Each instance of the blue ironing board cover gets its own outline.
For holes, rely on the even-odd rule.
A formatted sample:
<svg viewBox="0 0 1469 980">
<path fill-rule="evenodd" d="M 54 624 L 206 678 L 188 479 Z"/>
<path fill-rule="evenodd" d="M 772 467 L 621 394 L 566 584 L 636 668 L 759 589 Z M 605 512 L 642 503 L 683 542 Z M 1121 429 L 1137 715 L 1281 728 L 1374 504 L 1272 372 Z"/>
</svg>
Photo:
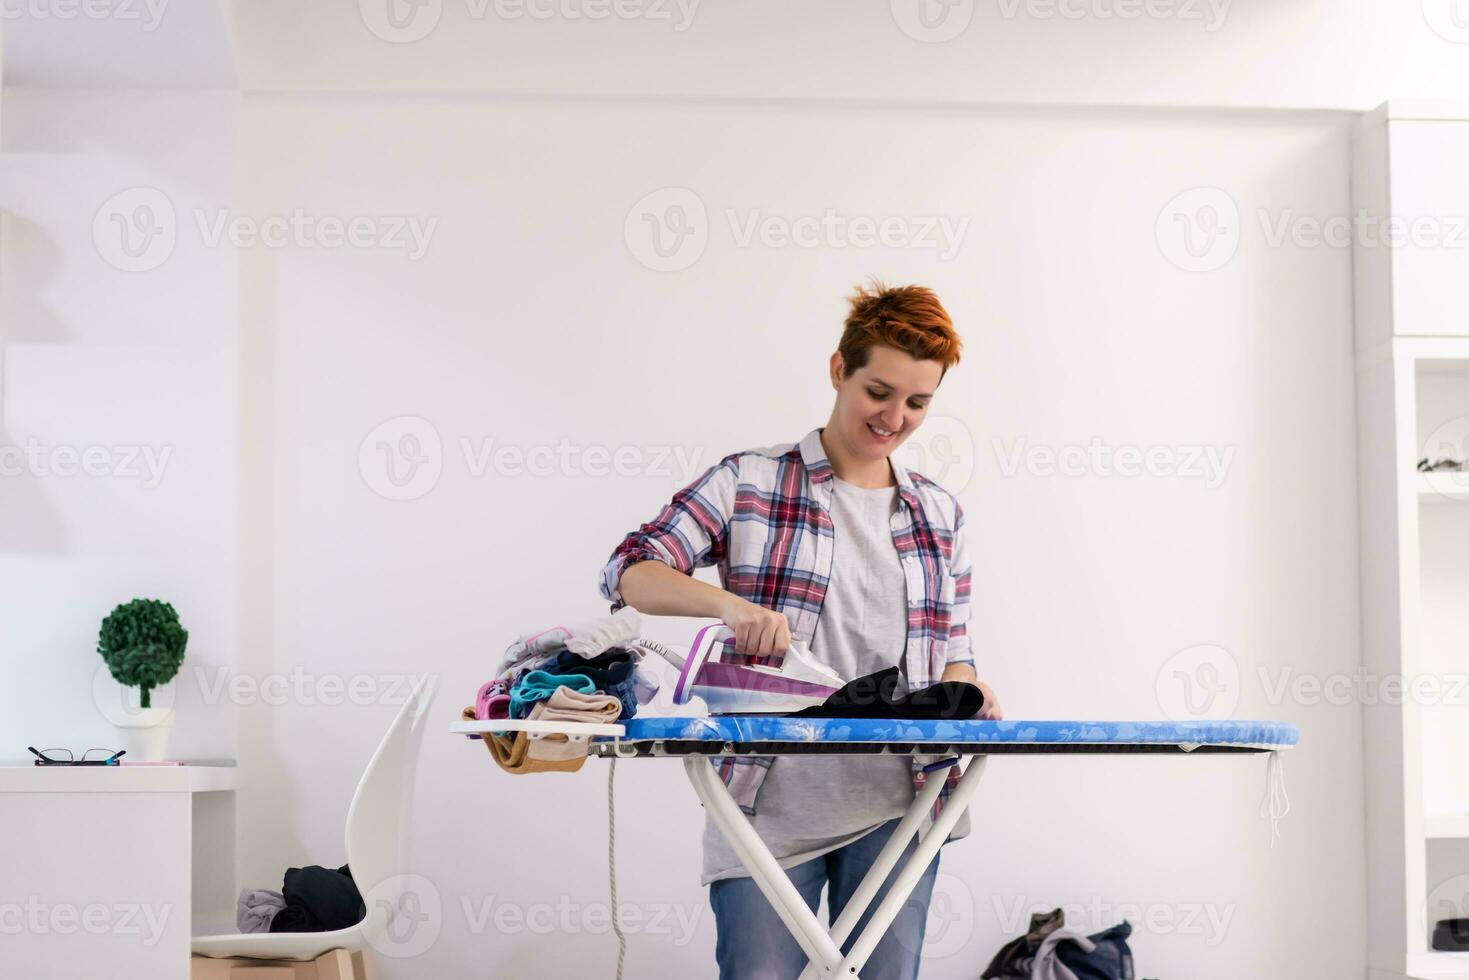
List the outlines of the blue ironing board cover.
<svg viewBox="0 0 1469 980">
<path fill-rule="evenodd" d="M 983 720 L 946 721 L 883 719 L 799 718 L 755 715 L 729 715 L 705 717 L 637 717 L 624 721 L 623 742 L 657 741 L 778 742 L 803 743 L 835 742 L 856 743 L 885 742 L 908 743 L 920 742 L 985 744 L 1086 745 L 1195 745 L 1288 748 L 1296 744 L 1300 735 L 1295 725 L 1269 721 L 1197 721 Z"/>
</svg>

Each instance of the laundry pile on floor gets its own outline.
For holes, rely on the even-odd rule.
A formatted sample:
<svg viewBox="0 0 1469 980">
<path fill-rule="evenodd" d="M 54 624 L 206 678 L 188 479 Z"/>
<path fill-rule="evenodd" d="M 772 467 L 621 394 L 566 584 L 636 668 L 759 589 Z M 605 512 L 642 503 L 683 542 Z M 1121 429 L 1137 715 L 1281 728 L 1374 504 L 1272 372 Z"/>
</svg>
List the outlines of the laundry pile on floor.
<svg viewBox="0 0 1469 980">
<path fill-rule="evenodd" d="M 646 651 L 638 635 L 640 622 L 634 611 L 628 609 L 572 627 L 558 626 L 519 637 L 506 651 L 495 676 L 480 688 L 473 707 L 463 709 L 462 718 L 473 721 L 532 720 L 584 723 L 612 723 L 633 716 L 658 693 L 660 682 L 657 673 L 643 668 Z M 484 733 L 483 740 L 496 764 L 515 775 L 539 772 L 576 772 L 587 759 L 586 745 L 563 734 L 535 734 L 505 731 Z"/>
<path fill-rule="evenodd" d="M 1131 950 L 1126 941 L 1131 934 L 1131 925 L 1126 922 L 1090 936 L 1065 924 L 1065 910 L 1058 908 L 1049 913 L 1032 915 L 1028 932 L 1004 946 L 981 975 L 982 980 L 1134 980 L 1135 976 Z"/>
<path fill-rule="evenodd" d="M 245 888 L 238 897 L 236 911 L 237 928 L 243 933 L 277 933 L 333 931 L 348 928 L 361 920 L 365 913 L 361 896 L 346 864 L 335 870 L 312 865 L 304 868 L 290 868 L 285 873 L 281 891 Z"/>
</svg>

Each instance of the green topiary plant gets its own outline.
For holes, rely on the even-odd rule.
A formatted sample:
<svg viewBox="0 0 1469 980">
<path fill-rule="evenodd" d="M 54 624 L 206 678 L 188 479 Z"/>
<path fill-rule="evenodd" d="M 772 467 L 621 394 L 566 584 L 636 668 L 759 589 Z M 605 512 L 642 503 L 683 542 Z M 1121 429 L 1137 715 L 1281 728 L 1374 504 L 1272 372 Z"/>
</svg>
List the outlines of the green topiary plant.
<svg viewBox="0 0 1469 980">
<path fill-rule="evenodd" d="M 166 683 L 176 675 L 183 661 L 188 634 L 170 603 L 150 599 L 136 599 L 118 606 L 102 622 L 97 650 L 108 666 L 111 674 L 119 683 L 141 689 L 141 708 L 150 708 L 150 690 Z"/>
</svg>

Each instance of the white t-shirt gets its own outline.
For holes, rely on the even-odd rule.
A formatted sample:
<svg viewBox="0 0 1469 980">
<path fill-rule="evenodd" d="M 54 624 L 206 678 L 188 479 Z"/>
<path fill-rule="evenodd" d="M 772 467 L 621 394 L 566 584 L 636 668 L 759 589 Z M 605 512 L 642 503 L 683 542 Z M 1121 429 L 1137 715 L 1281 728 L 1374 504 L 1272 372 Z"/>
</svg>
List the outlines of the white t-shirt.
<svg viewBox="0 0 1469 980">
<path fill-rule="evenodd" d="M 834 539 L 832 573 L 811 644 L 811 652 L 849 681 L 902 663 L 907 636 L 907 600 L 905 576 L 892 540 L 891 520 L 898 503 L 898 487 L 861 488 L 834 477 L 831 511 Z M 908 756 L 870 755 L 776 756 L 760 789 L 751 823 L 783 867 L 793 866 L 843 846 L 906 812 L 914 797 L 912 769 Z M 706 816 L 702 883 L 749 874 L 718 828 Z"/>
</svg>

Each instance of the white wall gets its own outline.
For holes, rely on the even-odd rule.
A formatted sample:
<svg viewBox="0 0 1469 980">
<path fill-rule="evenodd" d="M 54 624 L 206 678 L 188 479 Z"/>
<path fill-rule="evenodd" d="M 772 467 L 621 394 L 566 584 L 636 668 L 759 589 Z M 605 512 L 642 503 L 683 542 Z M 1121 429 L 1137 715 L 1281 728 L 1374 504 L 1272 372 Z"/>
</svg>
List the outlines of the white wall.
<svg viewBox="0 0 1469 980">
<path fill-rule="evenodd" d="M 231 249 L 207 247 L 193 231 L 192 213 L 233 207 L 237 94 L 228 93 L 116 93 L 7 89 L 0 151 L 0 453 L 0 647 L 6 683 L 0 686 L 0 759 L 30 759 L 25 746 L 115 746 L 116 735 L 93 701 L 93 679 L 103 662 L 95 651 L 100 623 L 116 604 L 141 596 L 171 601 L 190 634 L 184 669 L 172 687 L 155 693 L 155 705 L 175 704 L 174 757 L 193 759 L 234 758 L 236 719 L 228 698 L 208 698 L 216 679 L 234 669 L 236 633 L 237 332 L 236 261 Z M 171 254 L 162 236 L 131 271 L 111 214 L 132 217 L 141 187 L 161 192 L 178 231 Z M 81 457 L 91 450 L 93 475 L 80 470 Z M 33 445 L 32 462 L 12 455 Z M 171 220 L 161 208 L 155 212 L 160 228 Z"/>
<path fill-rule="evenodd" d="M 1232 716 L 1297 722 L 1303 743 L 1289 760 L 1292 811 L 1275 851 L 1255 811 L 1265 787 L 1263 759 L 995 760 L 970 838 L 946 851 L 933 937 L 925 978 L 972 978 L 1017 925 L 1016 906 L 1131 902 L 1139 976 L 1345 977 L 1362 974 L 1363 890 L 1360 708 L 1270 697 L 1281 677 L 1349 675 L 1358 663 L 1350 254 L 1334 247 L 1271 246 L 1259 219 L 1348 212 L 1347 116 L 1295 113 L 994 110 L 252 95 L 242 105 L 242 202 L 251 214 L 404 215 L 438 224 L 422 259 L 385 249 L 260 248 L 244 254 L 245 397 L 272 440 L 245 475 L 246 499 L 271 501 L 246 548 L 272 576 L 240 617 L 272 632 L 241 650 L 245 673 L 303 668 L 377 693 L 364 704 L 293 703 L 243 714 L 242 881 L 267 885 L 287 863 L 340 860 L 340 821 L 358 769 L 390 713 L 399 676 L 439 674 L 439 718 L 456 717 L 514 634 L 603 609 L 594 578 L 620 534 L 652 515 L 689 473 L 652 455 L 675 446 L 703 466 L 738 448 L 794 439 L 825 420 L 832 396 L 823 376 L 849 289 L 870 273 L 935 287 L 966 338 L 965 359 L 944 383 L 926 432 L 949 435 L 958 457 L 942 476 L 962 494 L 976 537 L 975 638 L 981 667 L 1013 717 L 1158 717 L 1181 704 L 1172 679 L 1200 644 L 1211 667 L 1239 672 Z M 415 865 L 442 902 L 441 932 L 418 959 L 383 963 L 384 975 L 572 975 L 610 967 L 614 941 L 589 929 L 543 936 L 492 915 L 501 904 L 585 908 L 606 901 L 602 763 L 573 778 L 512 779 L 495 770 L 478 745 L 431 735 L 419 781 Z M 650 916 L 672 907 L 698 925 L 692 939 L 635 934 L 629 975 L 712 975 L 713 922 L 697 880 L 700 811 L 676 764 L 651 761 L 620 766 L 621 898 Z M 947 216 L 970 224 L 952 259 L 922 248 L 739 247 L 724 213 L 796 217 L 831 208 L 847 217 Z M 1096 437 L 1107 447 L 1199 447 L 1232 454 L 1223 480 L 1006 474 L 1002 449 L 1085 446 Z M 1223 189 L 1242 212 L 1237 255 L 1212 272 L 1185 272 L 1167 259 L 1154 228 L 1173 196 L 1203 184 Z M 710 216 L 707 251 L 683 272 L 654 272 L 640 264 L 623 226 L 643 195 L 666 186 L 695 191 Z M 460 441 L 522 447 L 629 447 L 650 465 L 635 476 L 473 474 Z M 404 417 L 425 419 L 441 442 L 417 444 L 439 479 L 413 500 L 393 500 L 383 457 L 359 448 L 418 432 Z"/>
</svg>

